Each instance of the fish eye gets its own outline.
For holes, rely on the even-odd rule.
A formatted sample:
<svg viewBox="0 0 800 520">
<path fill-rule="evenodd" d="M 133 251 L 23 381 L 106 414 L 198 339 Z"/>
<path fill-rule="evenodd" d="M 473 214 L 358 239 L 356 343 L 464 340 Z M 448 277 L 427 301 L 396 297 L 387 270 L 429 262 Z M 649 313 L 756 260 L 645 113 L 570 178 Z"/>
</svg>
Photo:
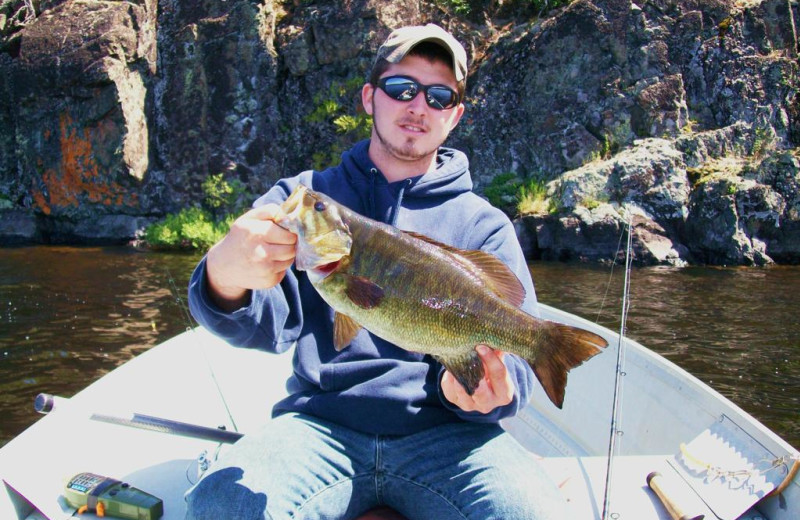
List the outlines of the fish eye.
<svg viewBox="0 0 800 520">
<path fill-rule="evenodd" d="M 326 207 L 325 203 L 321 201 L 317 201 L 314 205 L 314 209 L 319 212 L 325 211 Z"/>
</svg>

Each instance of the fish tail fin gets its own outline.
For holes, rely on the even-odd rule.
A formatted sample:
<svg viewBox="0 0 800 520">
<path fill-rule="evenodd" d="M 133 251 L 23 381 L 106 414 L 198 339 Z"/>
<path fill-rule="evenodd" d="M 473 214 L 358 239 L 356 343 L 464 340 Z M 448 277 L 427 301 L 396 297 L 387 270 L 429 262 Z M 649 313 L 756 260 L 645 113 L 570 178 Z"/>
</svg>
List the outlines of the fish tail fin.
<svg viewBox="0 0 800 520">
<path fill-rule="evenodd" d="M 540 348 L 533 362 L 529 361 L 537 378 L 542 385 L 549 399 L 560 409 L 563 405 L 568 371 L 601 352 L 608 344 L 604 338 L 590 331 L 554 322 L 547 322 L 544 331 Z"/>
</svg>

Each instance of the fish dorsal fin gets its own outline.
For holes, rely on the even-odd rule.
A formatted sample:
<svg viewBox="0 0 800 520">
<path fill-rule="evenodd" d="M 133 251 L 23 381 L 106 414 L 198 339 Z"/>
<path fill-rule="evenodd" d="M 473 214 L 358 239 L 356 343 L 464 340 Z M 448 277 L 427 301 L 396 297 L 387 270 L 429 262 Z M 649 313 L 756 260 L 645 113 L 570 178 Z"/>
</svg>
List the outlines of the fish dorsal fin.
<svg viewBox="0 0 800 520">
<path fill-rule="evenodd" d="M 517 276 L 498 258 L 492 254 L 477 250 L 470 251 L 462 250 L 456 256 L 466 261 L 465 265 L 472 265 L 490 289 L 499 297 L 516 307 L 520 307 L 525 299 L 526 291 Z"/>
<path fill-rule="evenodd" d="M 525 299 L 526 291 L 516 275 L 497 257 L 489 253 L 479 250 L 463 250 L 441 243 L 422 234 L 405 231 L 408 235 L 443 249 L 449 253 L 463 266 L 476 276 L 496 295 L 516 307 L 520 307 Z"/>
<path fill-rule="evenodd" d="M 341 351 L 349 345 L 358 333 L 362 327 L 351 318 L 343 314 L 336 312 L 334 318 L 334 346 L 337 352 Z"/>
</svg>

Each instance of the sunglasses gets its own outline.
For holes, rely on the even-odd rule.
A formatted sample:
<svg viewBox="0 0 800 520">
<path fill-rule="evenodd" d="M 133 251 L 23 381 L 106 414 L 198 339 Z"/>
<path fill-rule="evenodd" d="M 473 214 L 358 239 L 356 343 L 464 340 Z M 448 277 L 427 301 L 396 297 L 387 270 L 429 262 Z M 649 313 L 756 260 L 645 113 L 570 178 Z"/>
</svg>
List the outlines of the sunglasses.
<svg viewBox="0 0 800 520">
<path fill-rule="evenodd" d="M 399 75 L 384 77 L 378 81 L 377 87 L 385 92 L 388 96 L 397 101 L 408 102 L 414 99 L 420 91 L 424 92 L 426 103 L 432 108 L 439 110 L 449 109 L 455 107 L 459 102 L 459 97 L 456 91 L 444 85 L 424 85 L 409 77 Z"/>
</svg>

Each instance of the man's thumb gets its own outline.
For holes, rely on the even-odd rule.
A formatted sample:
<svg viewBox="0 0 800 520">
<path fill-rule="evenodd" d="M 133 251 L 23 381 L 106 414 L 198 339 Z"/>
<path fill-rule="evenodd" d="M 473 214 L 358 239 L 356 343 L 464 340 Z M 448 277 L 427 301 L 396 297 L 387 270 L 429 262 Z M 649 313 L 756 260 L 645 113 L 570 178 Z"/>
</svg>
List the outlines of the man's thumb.
<svg viewBox="0 0 800 520">
<path fill-rule="evenodd" d="M 279 205 L 271 203 L 256 207 L 246 213 L 247 217 L 260 220 L 277 222 L 286 216 L 285 213 Z"/>
</svg>

